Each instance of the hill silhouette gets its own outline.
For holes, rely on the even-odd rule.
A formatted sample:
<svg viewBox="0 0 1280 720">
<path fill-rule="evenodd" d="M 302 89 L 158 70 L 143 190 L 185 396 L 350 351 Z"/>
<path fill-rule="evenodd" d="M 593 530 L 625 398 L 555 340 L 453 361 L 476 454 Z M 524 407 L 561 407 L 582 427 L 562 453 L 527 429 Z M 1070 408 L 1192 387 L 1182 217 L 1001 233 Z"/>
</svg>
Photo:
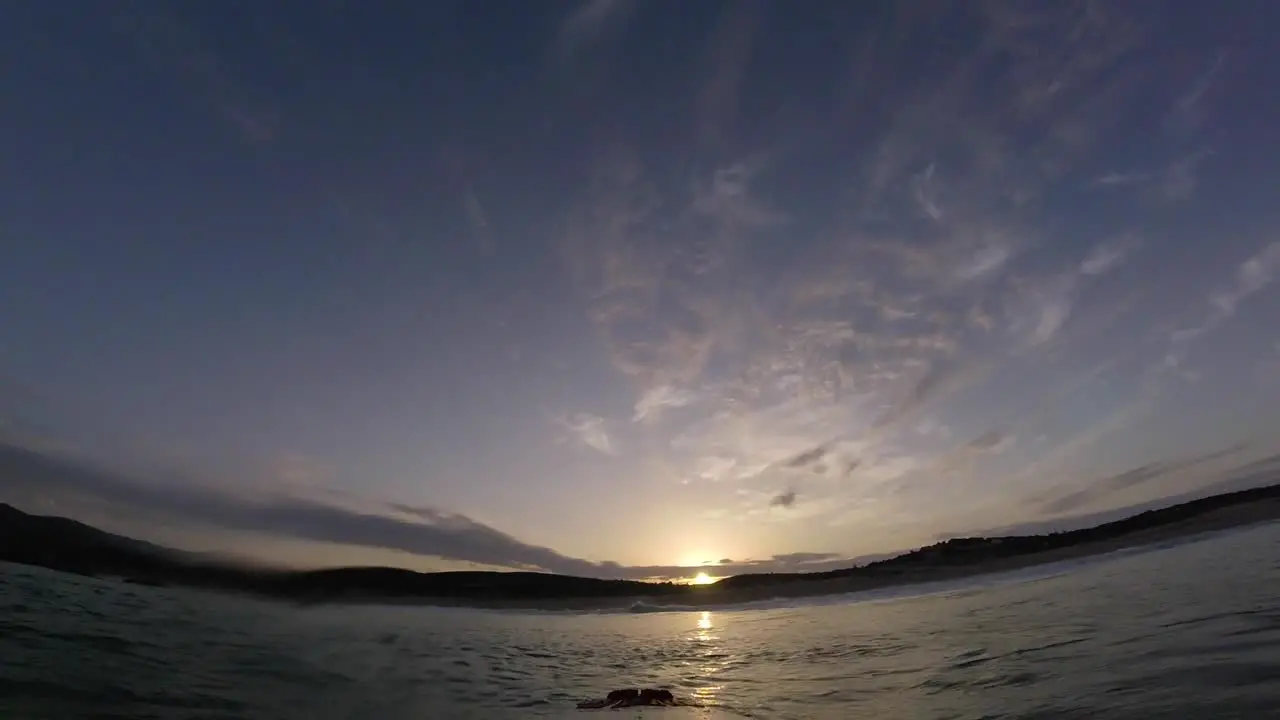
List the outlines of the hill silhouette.
<svg viewBox="0 0 1280 720">
<path fill-rule="evenodd" d="M 247 593 L 296 602 L 417 601 L 470 604 L 580 600 L 619 601 L 641 598 L 663 602 L 735 602 L 757 598 L 762 589 L 770 596 L 844 592 L 906 582 L 920 582 L 1027 565 L 1259 521 L 1280 518 L 1280 485 L 1272 485 L 1201 498 L 1088 528 L 1037 535 L 954 538 L 887 559 L 838 570 L 804 573 L 747 574 L 730 577 L 708 586 L 578 577 L 537 572 L 466 571 L 425 573 L 386 567 L 357 567 L 302 571 L 257 568 L 185 553 L 104 531 L 70 519 L 30 514 L 0 503 L 0 560 L 91 576 L 112 576 L 143 584 L 174 585 Z"/>
<path fill-rule="evenodd" d="M 829 580 L 879 573 L 891 574 L 931 567 L 959 567 L 987 562 L 999 558 L 1012 558 L 1056 551 L 1098 543 L 1121 540 L 1160 529 L 1167 529 L 1224 509 L 1267 502 L 1262 516 L 1268 518 L 1277 516 L 1265 511 L 1280 512 L 1280 484 L 1200 498 L 1163 508 L 1149 510 L 1118 520 L 1086 528 L 1033 535 L 953 538 L 894 557 L 851 568 L 820 572 L 741 575 L 724 579 L 718 585 L 743 587 L 782 582 Z M 1227 522 L 1227 526 L 1244 523 Z"/>
</svg>

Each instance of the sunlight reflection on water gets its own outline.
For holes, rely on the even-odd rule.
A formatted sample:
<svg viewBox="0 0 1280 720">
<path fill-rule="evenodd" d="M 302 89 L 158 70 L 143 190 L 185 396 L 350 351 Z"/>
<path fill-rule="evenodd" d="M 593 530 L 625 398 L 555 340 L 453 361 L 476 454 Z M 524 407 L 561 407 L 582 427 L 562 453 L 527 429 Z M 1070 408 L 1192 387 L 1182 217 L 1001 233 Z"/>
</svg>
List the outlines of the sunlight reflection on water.
<svg viewBox="0 0 1280 720">
<path fill-rule="evenodd" d="M 697 629 L 694 636 L 699 645 L 699 656 L 697 662 L 698 677 L 696 685 L 691 689 L 692 699 L 699 704 L 714 705 L 721 687 L 713 678 L 725 668 L 723 661 L 727 657 L 722 648 L 719 636 L 712 633 L 714 626 L 711 611 L 703 611 L 698 614 Z"/>
<path fill-rule="evenodd" d="M 340 720 L 363 716 L 390 720 L 561 717 L 579 701 L 622 687 L 668 687 L 679 697 L 761 720 L 866 717 L 972 718 L 985 716 L 1130 718 L 1163 717 L 1269 717 L 1279 705 L 1280 589 L 1274 571 L 1280 533 L 1277 525 L 1085 567 L 1069 575 L 983 588 L 959 586 L 947 594 L 859 603 L 758 610 L 706 610 L 645 614 L 506 613 L 418 607 L 287 607 L 174 589 L 148 588 L 0 565 L 0 717 L 47 718 L 106 716 L 193 720 L 203 718 Z"/>
</svg>

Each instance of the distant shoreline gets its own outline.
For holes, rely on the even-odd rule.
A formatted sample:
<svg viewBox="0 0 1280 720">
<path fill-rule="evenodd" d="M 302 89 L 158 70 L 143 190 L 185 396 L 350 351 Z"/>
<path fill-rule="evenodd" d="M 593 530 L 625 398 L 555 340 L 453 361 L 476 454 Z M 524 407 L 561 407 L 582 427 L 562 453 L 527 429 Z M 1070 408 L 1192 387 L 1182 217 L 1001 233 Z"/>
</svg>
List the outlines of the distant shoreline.
<svg viewBox="0 0 1280 720">
<path fill-rule="evenodd" d="M 1220 531 L 1263 525 L 1280 520 L 1280 499 L 1221 509 L 1185 522 L 1137 532 L 1133 535 L 1015 557 L 996 558 L 973 565 L 923 568 L 894 577 L 850 577 L 825 580 L 795 580 L 774 585 L 718 591 L 715 584 L 692 588 L 689 593 L 680 595 L 659 594 L 621 598 L 570 598 L 550 600 L 505 599 L 452 601 L 448 598 L 378 598 L 350 599 L 355 604 L 376 604 L 505 610 L 573 611 L 624 610 L 642 602 L 655 613 L 668 606 L 673 610 L 724 605 L 741 605 L 778 599 L 832 596 L 950 581 L 998 574 L 1061 562 L 1102 556 L 1121 550 L 1142 548 L 1173 540 L 1192 540 Z"/>
<path fill-rule="evenodd" d="M 1280 484 L 1197 499 L 1088 528 L 1038 535 L 957 538 L 869 564 L 824 572 L 737 575 L 702 586 L 565 576 L 538 572 L 491 572 L 477 571 L 422 573 L 396 568 L 360 567 L 305 571 L 268 570 L 201 560 L 157 546 L 105 532 L 66 518 L 34 516 L 0 503 L 0 560 L 144 585 L 179 586 L 244 595 L 307 606 L 323 604 L 374 604 L 519 610 L 568 611 L 628 610 L 640 602 L 646 611 L 746 604 L 779 599 L 847 594 L 978 577 L 1100 555 L 1240 527 L 1280 520 Z"/>
</svg>

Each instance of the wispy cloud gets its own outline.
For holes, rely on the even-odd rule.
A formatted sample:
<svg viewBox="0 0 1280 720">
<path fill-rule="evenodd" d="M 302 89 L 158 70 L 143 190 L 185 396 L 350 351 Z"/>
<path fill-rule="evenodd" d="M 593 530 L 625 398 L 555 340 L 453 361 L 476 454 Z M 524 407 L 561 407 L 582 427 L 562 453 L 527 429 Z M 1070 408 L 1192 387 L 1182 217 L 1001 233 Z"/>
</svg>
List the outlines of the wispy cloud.
<svg viewBox="0 0 1280 720">
<path fill-rule="evenodd" d="M 746 78 L 746 72 L 756 36 L 761 28 L 768 5 L 757 0 L 726 4 L 708 44 L 703 72 L 705 79 L 699 90 L 695 115 L 699 138 L 705 143 L 712 144 L 723 141 L 732 130 Z"/>
<path fill-rule="evenodd" d="M 1152 174 L 1145 172 L 1111 172 L 1098 177 L 1093 183 L 1100 186 L 1122 186 L 1133 185 L 1146 182 L 1152 178 Z"/>
<path fill-rule="evenodd" d="M 573 415 L 563 422 L 579 445 L 608 453 L 651 453 L 674 478 L 722 500 L 718 518 L 850 522 L 866 516 L 869 501 L 944 505 L 935 472 L 968 479 L 998 468 L 986 486 L 1010 489 L 1057 482 L 1084 449 L 1146 417 L 1163 396 L 1137 376 L 1161 347 L 1117 320 L 1132 297 L 1151 287 L 1149 271 L 1173 256 L 1147 237 L 1171 213 L 1188 209 L 1213 155 L 1194 126 L 1129 157 L 1113 150 L 1131 146 L 1134 118 L 1156 128 L 1171 108 L 1187 117 L 1204 111 L 1222 67 L 1217 61 L 1152 103 L 1150 76 L 1165 67 L 1165 55 L 1147 56 L 1133 7 L 1070 4 L 1015 8 L 1003 2 L 932 7 L 895 17 L 897 37 L 927 38 L 946 24 L 972 25 L 982 41 L 950 50 L 945 63 L 921 65 L 909 45 L 886 43 L 872 31 L 850 38 L 850 67 L 836 91 L 844 110 L 835 119 L 813 119 L 808 108 L 788 106 L 746 116 L 767 23 L 763 4 L 730 6 L 707 27 L 701 72 L 692 73 L 690 118 L 675 117 L 676 127 L 694 126 L 692 137 L 670 154 L 654 152 L 646 122 L 621 114 L 588 153 L 586 181 L 568 209 L 561 249 L 593 329 L 630 400 L 632 422 L 610 425 L 595 415 Z M 629 3 L 585 2 L 561 27 L 560 42 L 581 47 L 620 27 L 635 10 Z M 1274 260 L 1260 255 L 1214 303 L 1223 316 L 1271 280 Z M 1116 395 L 1099 378 L 1124 375 L 1137 391 L 1081 420 L 1080 398 Z M 843 162 L 820 163 L 838 146 L 850 148 Z"/>
<path fill-rule="evenodd" d="M 1082 274 L 1089 276 L 1102 275 L 1116 268 L 1141 246 L 1141 242 L 1136 236 L 1127 235 L 1121 239 L 1096 245 L 1081 263 L 1079 269 Z"/>
<path fill-rule="evenodd" d="M 828 449 L 825 445 L 820 445 L 800 453 L 784 461 L 781 466 L 792 468 L 804 468 L 815 464 L 821 461 L 827 455 Z"/>
<path fill-rule="evenodd" d="M 1195 131 L 1203 122 L 1206 115 L 1205 98 L 1213 88 L 1224 67 L 1227 58 L 1225 53 L 1219 51 L 1208 64 L 1206 68 L 1193 79 L 1174 103 L 1167 121 L 1167 129 L 1176 134 L 1185 134 Z"/>
<path fill-rule="evenodd" d="M 1201 150 L 1170 162 L 1161 174 L 1156 189 L 1161 199 L 1168 202 L 1180 202 L 1188 200 L 1193 197 L 1198 187 L 1199 170 L 1200 165 L 1214 153 L 1209 150 Z"/>
<path fill-rule="evenodd" d="M 771 507 L 790 508 L 796 504 L 797 494 L 795 490 L 788 490 L 775 496 L 770 502 Z"/>
<path fill-rule="evenodd" d="M 1180 399 L 1164 371 L 1190 374 L 1189 353 L 1230 319 L 1244 319 L 1280 269 L 1280 244 L 1270 242 L 1214 267 L 1231 239 L 1201 234 L 1220 215 L 1243 227 L 1256 177 L 1231 176 L 1260 123 L 1216 124 L 1229 83 L 1253 71 L 1208 45 L 1169 44 L 1146 28 L 1145 10 L 1132 3 L 907 2 L 870 24 L 857 3 L 831 3 L 820 12 L 840 37 L 817 55 L 835 61 L 811 68 L 770 14 L 778 4 L 736 1 L 705 13 L 658 13 L 639 0 L 576 0 L 530 11 L 528 26 L 544 25 L 551 67 L 490 74 L 437 124 L 460 137 L 431 139 L 440 160 L 419 169 L 412 153 L 368 184 L 380 237 L 421 237 L 421 215 L 381 187 L 400 180 L 451 197 L 454 218 L 491 256 L 484 263 L 420 262 L 431 250 L 420 243 L 378 243 L 376 262 L 360 266 L 381 276 L 352 277 L 348 290 L 368 289 L 372 304 L 335 320 L 358 325 L 387 306 L 473 293 L 487 313 L 439 312 L 429 327 L 375 328 L 370 353 L 450 332 L 484 378 L 504 349 L 520 374 L 486 388 L 457 386 L 458 395 L 521 403 L 567 383 L 573 398 L 534 417 L 531 435 L 554 447 L 524 447 L 538 462 L 607 463 L 620 488 L 666 498 L 667 486 L 713 511 L 724 524 L 764 521 L 781 541 L 834 525 L 843 544 L 871 536 L 846 530 L 896 515 L 918 524 L 974 497 L 1023 513 L 1016 499 L 1060 481 L 1059 508 L 1104 501 L 1096 487 L 1084 496 L 1078 472 L 1095 450 L 1112 450 L 1138 471 L 1100 486 L 1147 492 L 1168 461 L 1110 438 L 1147 420 L 1192 436 L 1196 418 L 1160 410 Z M 329 497 L 334 469 L 304 457 L 281 455 L 244 476 L 270 479 L 271 492 L 305 494 L 304 508 L 236 486 L 211 501 L 220 524 L 257 529 L 276 518 L 295 535 L 320 536 L 301 521 L 340 508 L 343 543 L 374 533 L 390 546 L 474 557 L 439 528 L 463 528 L 511 562 L 574 569 L 574 559 L 539 554 L 443 511 Z M 212 112 L 254 143 L 273 140 L 285 125 L 257 88 L 249 53 L 238 62 L 178 10 L 143 10 L 111 14 L 148 57 Z M 486 482 L 501 483 L 491 466 L 509 462 L 499 428 L 533 414 L 513 406 L 474 447 L 442 448 L 454 478 L 484 446 Z M 389 386 L 479 382 L 412 344 L 412 379 L 398 372 L 376 378 Z M 29 426 L 19 428 L 0 386 L 0 435 L 35 448 Z M 232 329 L 285 356 L 304 347 L 246 324 Z M 546 481 L 549 503 L 572 503 L 574 467 Z M 279 177 L 367 165 L 345 154 Z M 324 96 L 393 103 L 405 100 L 376 82 L 370 92 Z M 396 138 L 373 134 L 359 158 L 385 158 Z M 385 409 L 387 425 L 431 408 L 406 401 Z M 549 237 L 565 272 L 531 260 Z M 519 233 L 519 253 L 494 253 L 498 230 Z M 319 386 L 291 379 L 279 397 L 297 400 Z M 259 362 L 217 376 L 242 389 Z M 662 61 L 633 62 L 658 37 Z M 255 504 L 283 503 L 276 515 L 244 513 Z M 483 161 L 454 145 L 464 136 L 487 155 Z M 356 463 L 367 443 L 351 442 L 344 462 Z M 289 73 L 272 64 L 263 75 L 288 83 Z M 276 159 L 312 157 L 302 144 Z M 298 143 L 338 136 L 318 128 Z M 349 216 L 361 205 L 335 192 Z M 342 128 L 363 120 L 356 103 Z M 344 406 L 359 418 L 373 403 Z M 1204 208 L 1228 195 L 1239 205 Z"/>
<path fill-rule="evenodd" d="M 1227 288 L 1213 295 L 1210 301 L 1223 317 L 1228 317 L 1234 314 L 1239 304 L 1247 298 L 1261 291 L 1271 283 L 1280 269 L 1280 242 L 1272 242 L 1240 265 L 1236 273 L 1235 282 Z"/>
<path fill-rule="evenodd" d="M 182 18 L 175 7 L 127 4 L 117 7 L 113 19 L 118 28 L 128 35 L 146 57 L 177 77 L 191 98 L 205 105 L 250 143 L 263 143 L 276 139 L 282 126 L 279 110 L 267 103 L 245 78 L 232 73 L 227 62 L 216 53 L 209 43 Z M 263 40 L 266 34 L 261 32 L 256 39 Z"/>
<path fill-rule="evenodd" d="M 270 460 L 267 475 L 281 485 L 298 488 L 314 488 L 326 486 L 333 481 L 333 470 L 324 463 L 313 458 L 295 453 L 281 453 Z"/>
<path fill-rule="evenodd" d="M 656 385 L 645 390 L 635 404 L 633 422 L 657 422 L 665 410 L 687 406 L 695 400 L 695 395 L 688 391 L 669 385 Z"/>
<path fill-rule="evenodd" d="M 944 214 L 942 210 L 934 199 L 932 181 L 935 169 L 935 165 L 931 163 L 920 175 L 916 176 L 914 184 L 914 191 L 915 199 L 921 210 L 928 217 L 936 221 L 942 220 Z"/>
<path fill-rule="evenodd" d="M 990 430 L 968 442 L 968 447 L 981 452 L 998 454 L 1009 448 L 1016 440 L 1016 436 L 1009 433 L 994 430 Z"/>
<path fill-rule="evenodd" d="M 1043 344 L 1053 339 L 1065 325 L 1072 311 L 1076 282 L 1074 275 L 1066 274 L 1027 289 L 1023 302 L 1028 304 L 1029 313 L 1027 318 L 1021 322 L 1029 343 L 1033 345 Z"/>
<path fill-rule="evenodd" d="M 581 446 L 590 448 L 604 454 L 613 455 L 617 449 L 607 429 L 607 424 L 605 418 L 587 413 L 578 413 L 569 417 L 558 419 L 559 425 L 569 432 L 569 439 Z"/>
<path fill-rule="evenodd" d="M 558 36 L 558 48 L 562 55 L 570 55 L 597 42 L 609 31 L 623 24 L 637 8 L 637 0 L 581 0 L 562 22 Z"/>
<path fill-rule="evenodd" d="M 1272 343 L 1272 352 L 1260 359 L 1256 366 L 1256 373 L 1260 381 L 1267 385 L 1271 385 L 1280 383 L 1280 341 Z"/>
<path fill-rule="evenodd" d="M 1198 324 L 1182 327 L 1169 333 L 1167 350 L 1160 364 L 1164 369 L 1181 369 L 1193 344 L 1231 318 L 1245 300 L 1261 292 L 1270 285 L 1280 267 L 1280 242 L 1273 242 L 1266 245 L 1238 266 L 1231 281 L 1210 294 L 1208 300 L 1209 310 Z"/>
<path fill-rule="evenodd" d="M 168 515 L 227 530 L 262 533 L 308 540 L 399 550 L 425 556 L 494 566 L 544 569 L 584 575 L 596 571 L 596 565 L 524 543 L 466 517 L 433 509 L 404 506 L 384 507 L 381 512 L 371 508 L 352 508 L 302 495 L 243 496 L 212 487 L 183 485 L 173 486 L 141 481 L 84 465 L 6 446 L 0 446 L 0 465 L 30 492 L 53 498 L 74 494 L 93 497 L 110 504 Z M 412 516 L 413 520 L 394 518 L 389 511 Z"/>
<path fill-rule="evenodd" d="M 1097 507 L 1100 503 L 1107 502 L 1112 496 L 1164 477 L 1192 469 L 1239 453 L 1245 449 L 1246 445 L 1236 445 L 1227 448 L 1177 460 L 1151 462 L 1095 481 L 1078 490 L 1074 490 L 1040 503 L 1038 510 L 1043 515 L 1050 516 L 1059 515 L 1091 507 Z"/>
<path fill-rule="evenodd" d="M 331 496 L 320 499 L 301 493 L 247 497 L 224 489 L 204 486 L 174 486 L 148 482 L 30 450 L 0 444 L 0 472 L 14 479 L 0 491 L 0 501 L 15 498 L 55 500 L 76 497 L 95 500 L 97 507 L 146 513 L 152 518 L 173 518 L 190 526 L 253 533 L 265 544 L 273 537 L 405 552 L 420 556 L 489 567 L 544 571 L 583 576 L 639 579 L 687 577 L 698 569 L 674 565 L 628 566 L 608 561 L 590 561 L 565 555 L 548 548 L 525 543 L 508 534 L 462 515 L 427 506 L 363 501 L 357 505 L 345 505 Z M 801 552 L 776 555 L 763 560 L 721 561 L 716 573 L 730 574 L 830 569 L 849 565 L 854 561 L 834 553 Z"/>
</svg>

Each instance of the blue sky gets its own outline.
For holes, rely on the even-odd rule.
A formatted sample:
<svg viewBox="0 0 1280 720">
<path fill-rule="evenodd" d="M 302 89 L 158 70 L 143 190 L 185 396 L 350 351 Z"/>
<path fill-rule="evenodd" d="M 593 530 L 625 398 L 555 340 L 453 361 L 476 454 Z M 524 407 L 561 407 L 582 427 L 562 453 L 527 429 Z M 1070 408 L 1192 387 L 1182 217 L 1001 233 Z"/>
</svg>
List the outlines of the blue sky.
<svg viewBox="0 0 1280 720">
<path fill-rule="evenodd" d="M 938 536 L 1067 519 L 1209 488 L 1280 449 L 1279 268 L 1280 96 L 1270 89 L 1276 9 L 1239 1 L 1171 14 L 1150 3 L 819 3 L 591 0 L 575 2 L 56 4 L 17 3 L 0 12 L 6 107 L 0 145 L 0 432 L 4 500 L 177 545 L 306 565 L 380 561 L 418 568 L 514 567 L 643 578 L 717 561 L 723 570 L 816 568 L 931 542 Z"/>
</svg>

